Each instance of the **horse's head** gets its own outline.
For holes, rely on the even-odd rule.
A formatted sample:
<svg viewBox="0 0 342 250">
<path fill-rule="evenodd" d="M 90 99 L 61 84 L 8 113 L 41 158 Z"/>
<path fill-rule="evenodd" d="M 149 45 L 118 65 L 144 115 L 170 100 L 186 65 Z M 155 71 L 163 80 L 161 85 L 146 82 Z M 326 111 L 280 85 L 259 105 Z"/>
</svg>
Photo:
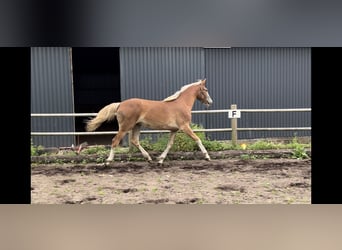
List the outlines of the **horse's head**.
<svg viewBox="0 0 342 250">
<path fill-rule="evenodd" d="M 199 89 L 197 93 L 197 99 L 207 106 L 207 107 L 212 104 L 213 101 L 210 96 L 206 87 L 206 79 L 202 79 L 204 80 L 200 80 L 201 82 L 199 85 Z"/>
</svg>

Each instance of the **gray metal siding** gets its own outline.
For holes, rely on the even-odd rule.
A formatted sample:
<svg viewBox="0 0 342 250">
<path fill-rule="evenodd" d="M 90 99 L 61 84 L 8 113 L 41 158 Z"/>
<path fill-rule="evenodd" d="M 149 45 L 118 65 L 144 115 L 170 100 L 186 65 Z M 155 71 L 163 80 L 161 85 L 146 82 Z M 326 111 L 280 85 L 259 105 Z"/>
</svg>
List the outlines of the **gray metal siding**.
<svg viewBox="0 0 342 250">
<path fill-rule="evenodd" d="M 121 92 L 122 99 L 137 97 L 149 99 L 162 99 L 172 94 L 184 85 L 195 81 L 200 78 L 204 77 L 204 60 L 202 48 L 126 48 L 124 47 L 120 49 L 120 55 L 121 83 L 122 87 Z"/>
<path fill-rule="evenodd" d="M 73 96 L 72 75 L 71 70 L 69 48 L 65 47 L 33 47 L 31 50 L 31 113 L 74 113 Z M 31 132 L 75 132 L 74 117 L 31 117 Z M 32 136 L 34 145 L 41 145 L 48 147 L 71 146 L 75 141 L 75 136 Z"/>
<path fill-rule="evenodd" d="M 206 76 L 208 80 L 208 87 L 214 101 L 212 109 L 223 109 L 230 108 L 230 104 L 237 104 L 238 108 L 243 109 L 299 108 L 311 108 L 311 52 L 310 48 L 231 48 L 229 49 L 205 49 L 205 62 Z M 311 127 L 311 112 L 297 112 L 295 113 L 242 113 L 242 117 L 238 121 L 238 127 Z M 290 137 L 295 135 L 302 136 L 306 136 L 311 135 L 310 131 L 257 131 L 241 132 L 237 135 L 241 138 Z M 227 116 L 223 115 L 212 115 L 205 126 L 209 128 L 216 127 L 230 127 L 230 121 Z M 230 132 L 219 136 L 212 134 L 212 138 L 226 139 L 230 139 Z"/>
</svg>

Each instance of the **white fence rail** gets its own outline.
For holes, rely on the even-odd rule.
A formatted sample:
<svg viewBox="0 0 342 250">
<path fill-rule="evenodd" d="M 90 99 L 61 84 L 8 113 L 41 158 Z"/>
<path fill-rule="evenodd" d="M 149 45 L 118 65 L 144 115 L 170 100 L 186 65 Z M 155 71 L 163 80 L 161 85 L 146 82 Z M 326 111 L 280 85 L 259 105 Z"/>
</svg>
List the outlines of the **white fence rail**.
<svg viewBox="0 0 342 250">
<path fill-rule="evenodd" d="M 311 130 L 311 127 L 266 127 L 261 127 L 257 128 L 223 128 L 201 129 L 194 129 L 195 132 L 227 132 L 232 131 L 236 129 L 236 131 L 299 131 L 303 131 Z M 117 134 L 117 131 L 97 131 L 93 132 L 31 132 L 31 136 L 60 136 L 71 135 L 75 136 L 80 135 L 101 135 L 110 134 L 112 135 Z M 96 116 L 98 113 L 31 113 L 31 117 L 87 117 Z M 291 108 L 289 109 L 239 109 L 240 113 L 247 112 L 303 112 L 311 112 L 311 108 Z M 228 113 L 234 109 L 220 109 L 218 110 L 200 110 L 192 111 L 192 114 L 215 113 L 226 113 L 228 118 Z M 148 134 L 170 132 L 167 130 L 142 130 L 141 133 L 146 133 Z"/>
</svg>

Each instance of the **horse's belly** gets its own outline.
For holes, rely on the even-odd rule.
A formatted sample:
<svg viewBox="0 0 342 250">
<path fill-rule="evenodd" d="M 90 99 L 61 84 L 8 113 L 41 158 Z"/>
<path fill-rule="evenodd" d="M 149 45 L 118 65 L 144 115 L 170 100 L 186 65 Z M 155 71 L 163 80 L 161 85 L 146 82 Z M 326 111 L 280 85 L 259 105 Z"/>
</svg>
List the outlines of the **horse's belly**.
<svg viewBox="0 0 342 250">
<path fill-rule="evenodd" d="M 142 125 L 148 128 L 152 129 L 169 130 L 177 130 L 179 129 L 176 123 L 175 122 L 167 121 L 167 122 L 155 120 L 152 121 L 147 119 L 142 119 L 144 120 L 141 120 Z"/>
</svg>

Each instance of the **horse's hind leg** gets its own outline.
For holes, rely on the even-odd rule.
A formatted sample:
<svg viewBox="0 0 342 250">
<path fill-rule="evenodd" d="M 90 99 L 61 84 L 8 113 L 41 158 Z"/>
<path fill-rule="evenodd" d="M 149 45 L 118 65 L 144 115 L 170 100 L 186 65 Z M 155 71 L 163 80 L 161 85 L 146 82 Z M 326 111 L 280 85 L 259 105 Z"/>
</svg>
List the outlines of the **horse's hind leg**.
<svg viewBox="0 0 342 250">
<path fill-rule="evenodd" d="M 105 160 L 108 162 L 113 160 L 114 158 L 114 148 L 119 145 L 120 142 L 126 134 L 128 132 L 119 130 L 116 136 L 112 139 L 112 143 L 110 153 L 107 159 Z"/>
<path fill-rule="evenodd" d="M 170 134 L 170 138 L 167 145 L 166 149 L 164 151 L 158 158 L 159 161 L 157 162 L 160 164 L 162 164 L 168 153 L 172 146 L 173 145 L 176 134 L 176 132 L 171 132 Z"/>
<path fill-rule="evenodd" d="M 139 125 L 137 124 L 132 130 L 132 134 L 131 143 L 137 147 L 141 152 L 144 157 L 150 162 L 152 162 L 152 159 L 146 150 L 140 145 L 139 140 L 141 125 Z"/>
</svg>

